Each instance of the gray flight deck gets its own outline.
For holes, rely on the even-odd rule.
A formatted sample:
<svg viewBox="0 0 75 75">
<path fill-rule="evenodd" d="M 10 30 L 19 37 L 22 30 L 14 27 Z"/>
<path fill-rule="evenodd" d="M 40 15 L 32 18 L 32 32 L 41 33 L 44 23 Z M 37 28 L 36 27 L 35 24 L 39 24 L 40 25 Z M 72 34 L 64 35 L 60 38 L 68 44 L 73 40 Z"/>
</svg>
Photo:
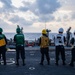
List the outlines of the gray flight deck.
<svg viewBox="0 0 75 75">
<path fill-rule="evenodd" d="M 21 58 L 20 61 L 20 65 L 18 68 L 15 64 L 15 49 L 9 49 L 6 54 L 7 60 L 7 64 L 8 65 L 4 66 L 2 61 L 1 59 L 0 71 L 0 75 L 75 75 L 75 67 L 70 67 L 68 64 L 70 63 L 71 57 L 71 48 L 69 47 L 65 47 L 66 62 L 66 65 L 64 66 L 63 67 L 62 62 L 60 58 L 59 65 L 60 66 L 56 66 L 55 63 L 55 47 L 52 47 L 51 45 L 49 53 L 50 55 L 50 61 L 51 65 L 47 65 L 46 59 L 45 59 L 43 67 L 42 65 L 39 65 L 41 54 L 40 55 L 40 50 L 39 49 L 41 48 L 37 47 L 26 47 L 25 49 L 26 51 L 25 52 L 26 60 L 25 58 L 26 65 L 24 66 L 22 66 Z"/>
</svg>

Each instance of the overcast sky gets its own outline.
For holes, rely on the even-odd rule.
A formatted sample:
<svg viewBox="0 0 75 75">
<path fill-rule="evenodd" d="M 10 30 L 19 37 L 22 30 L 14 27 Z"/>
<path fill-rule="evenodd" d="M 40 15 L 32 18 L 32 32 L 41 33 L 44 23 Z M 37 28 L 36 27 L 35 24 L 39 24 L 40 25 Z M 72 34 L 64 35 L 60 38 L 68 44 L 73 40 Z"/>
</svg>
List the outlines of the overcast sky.
<svg viewBox="0 0 75 75">
<path fill-rule="evenodd" d="M 58 32 L 58 30 L 60 27 L 64 28 L 64 32 L 66 32 L 69 27 L 73 27 L 71 28 L 71 32 L 73 32 L 75 28 L 75 0 L 0 0 L 0 27 L 3 28 L 4 33 L 5 32 L 15 32 L 17 25 L 20 25 L 18 26 L 23 27 L 23 32 L 41 32 L 41 30 L 45 28 L 49 29 L 53 32 Z"/>
</svg>

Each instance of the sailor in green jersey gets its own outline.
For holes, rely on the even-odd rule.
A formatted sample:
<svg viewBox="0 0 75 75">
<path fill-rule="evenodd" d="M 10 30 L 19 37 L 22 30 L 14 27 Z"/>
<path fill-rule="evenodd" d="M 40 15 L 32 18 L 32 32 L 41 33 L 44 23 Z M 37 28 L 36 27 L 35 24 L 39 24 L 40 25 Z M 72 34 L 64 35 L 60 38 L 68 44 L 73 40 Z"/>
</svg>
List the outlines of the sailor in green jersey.
<svg viewBox="0 0 75 75">
<path fill-rule="evenodd" d="M 23 64 L 24 67 L 25 63 L 25 56 L 24 43 L 24 35 L 25 34 L 21 33 L 21 29 L 19 28 L 16 29 L 17 34 L 14 36 L 14 40 L 16 44 L 16 65 L 19 66 L 19 57 L 21 55 L 22 60 Z M 20 55 L 19 55 L 19 54 L 20 54 Z"/>
</svg>

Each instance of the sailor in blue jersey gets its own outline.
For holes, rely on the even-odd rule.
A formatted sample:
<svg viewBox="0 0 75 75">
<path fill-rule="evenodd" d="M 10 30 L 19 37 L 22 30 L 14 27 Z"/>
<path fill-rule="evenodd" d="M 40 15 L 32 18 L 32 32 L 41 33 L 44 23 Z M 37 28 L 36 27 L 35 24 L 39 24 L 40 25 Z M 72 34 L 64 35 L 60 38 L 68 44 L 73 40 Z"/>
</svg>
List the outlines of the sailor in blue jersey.
<svg viewBox="0 0 75 75">
<path fill-rule="evenodd" d="M 64 36 L 63 35 L 63 30 L 64 32 L 63 28 L 60 28 L 58 32 L 60 32 L 56 35 L 55 40 L 55 44 L 56 48 L 55 52 L 56 58 L 56 63 L 54 64 L 58 65 L 59 57 L 60 53 L 61 55 L 63 65 L 65 65 L 65 51 L 64 47 L 66 40 Z"/>
</svg>

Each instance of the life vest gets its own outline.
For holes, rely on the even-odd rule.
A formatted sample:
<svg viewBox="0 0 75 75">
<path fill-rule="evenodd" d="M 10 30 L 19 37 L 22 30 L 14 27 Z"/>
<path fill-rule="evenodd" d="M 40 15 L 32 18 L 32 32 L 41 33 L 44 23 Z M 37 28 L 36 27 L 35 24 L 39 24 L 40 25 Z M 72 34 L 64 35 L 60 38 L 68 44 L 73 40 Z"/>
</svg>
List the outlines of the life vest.
<svg viewBox="0 0 75 75">
<path fill-rule="evenodd" d="M 42 36 L 41 39 L 41 43 L 40 47 L 43 48 L 45 48 L 49 46 L 49 38 L 45 36 Z"/>
<path fill-rule="evenodd" d="M 64 45 L 64 36 L 61 34 L 57 34 L 57 35 L 55 39 L 55 44 L 56 46 L 60 45 Z"/>
<path fill-rule="evenodd" d="M 24 45 L 24 35 L 22 34 L 16 34 L 16 38 L 15 36 L 16 40 L 16 44 L 19 45 Z"/>
<path fill-rule="evenodd" d="M 6 45 L 5 38 L 4 40 L 4 35 L 0 34 L 0 47 Z"/>
</svg>

